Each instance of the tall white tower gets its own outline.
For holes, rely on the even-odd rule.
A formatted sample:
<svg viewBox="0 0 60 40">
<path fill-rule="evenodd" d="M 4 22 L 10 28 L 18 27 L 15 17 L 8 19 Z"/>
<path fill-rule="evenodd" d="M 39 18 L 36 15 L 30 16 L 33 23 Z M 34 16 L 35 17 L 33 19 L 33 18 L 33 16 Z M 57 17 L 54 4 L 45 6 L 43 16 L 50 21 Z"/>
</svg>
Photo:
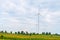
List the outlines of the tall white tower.
<svg viewBox="0 0 60 40">
<path fill-rule="evenodd" d="M 40 14 L 38 10 L 38 29 L 37 30 L 39 34 L 40 24 Z"/>
<path fill-rule="evenodd" d="M 40 32 L 40 6 L 39 4 L 38 11 L 38 23 L 37 30 L 39 34 Z"/>
</svg>

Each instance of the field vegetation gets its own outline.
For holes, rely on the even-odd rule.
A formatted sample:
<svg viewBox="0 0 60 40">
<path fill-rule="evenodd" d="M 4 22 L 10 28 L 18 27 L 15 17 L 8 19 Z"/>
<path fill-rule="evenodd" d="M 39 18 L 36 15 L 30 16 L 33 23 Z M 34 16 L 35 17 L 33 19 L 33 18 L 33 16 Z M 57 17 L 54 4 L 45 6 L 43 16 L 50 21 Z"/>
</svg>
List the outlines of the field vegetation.
<svg viewBox="0 0 60 40">
<path fill-rule="evenodd" d="M 0 40 L 60 40 L 60 34 L 54 33 L 56 34 L 51 34 L 51 32 L 43 32 L 39 34 L 40 33 L 30 33 L 22 31 L 20 33 L 19 31 L 14 33 L 12 33 L 12 30 L 9 34 L 6 30 L 5 32 L 1 31 L 0 32 Z"/>
</svg>

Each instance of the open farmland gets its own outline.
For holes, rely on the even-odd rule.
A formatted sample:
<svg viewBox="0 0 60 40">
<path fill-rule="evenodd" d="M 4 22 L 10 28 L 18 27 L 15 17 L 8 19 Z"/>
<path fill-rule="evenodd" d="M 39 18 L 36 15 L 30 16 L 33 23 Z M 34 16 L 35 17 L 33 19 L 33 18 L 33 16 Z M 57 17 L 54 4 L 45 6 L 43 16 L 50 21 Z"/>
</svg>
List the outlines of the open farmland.
<svg viewBox="0 0 60 40">
<path fill-rule="evenodd" d="M 60 40 L 60 36 L 54 35 L 41 35 L 43 34 L 35 35 L 26 35 L 18 34 L 14 34 L 4 33 L 0 33 L 0 40 Z M 2 35 L 3 35 L 3 36 L 2 37 Z"/>
</svg>

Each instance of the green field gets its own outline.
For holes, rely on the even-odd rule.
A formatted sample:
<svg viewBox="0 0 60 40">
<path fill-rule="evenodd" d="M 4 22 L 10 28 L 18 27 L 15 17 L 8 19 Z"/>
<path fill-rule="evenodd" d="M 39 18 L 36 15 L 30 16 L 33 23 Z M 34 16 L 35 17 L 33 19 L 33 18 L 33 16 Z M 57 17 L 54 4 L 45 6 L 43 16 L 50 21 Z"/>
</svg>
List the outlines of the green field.
<svg viewBox="0 0 60 40">
<path fill-rule="evenodd" d="M 18 34 L 14 34 L 4 33 L 0 33 L 0 40 L 60 40 L 60 36 L 54 35 L 41 35 L 43 34 L 35 35 L 26 35 Z M 3 35 L 3 36 L 2 37 L 2 35 Z"/>
</svg>

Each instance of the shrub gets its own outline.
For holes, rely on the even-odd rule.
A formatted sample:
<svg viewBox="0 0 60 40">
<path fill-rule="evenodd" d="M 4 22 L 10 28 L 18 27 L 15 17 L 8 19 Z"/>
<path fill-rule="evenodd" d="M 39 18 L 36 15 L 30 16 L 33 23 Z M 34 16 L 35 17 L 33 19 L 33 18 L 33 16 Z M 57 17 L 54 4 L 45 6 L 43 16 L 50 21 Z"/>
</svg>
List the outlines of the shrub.
<svg viewBox="0 0 60 40">
<path fill-rule="evenodd" d="M 3 39 L 4 36 L 2 34 L 0 37 Z"/>
</svg>

